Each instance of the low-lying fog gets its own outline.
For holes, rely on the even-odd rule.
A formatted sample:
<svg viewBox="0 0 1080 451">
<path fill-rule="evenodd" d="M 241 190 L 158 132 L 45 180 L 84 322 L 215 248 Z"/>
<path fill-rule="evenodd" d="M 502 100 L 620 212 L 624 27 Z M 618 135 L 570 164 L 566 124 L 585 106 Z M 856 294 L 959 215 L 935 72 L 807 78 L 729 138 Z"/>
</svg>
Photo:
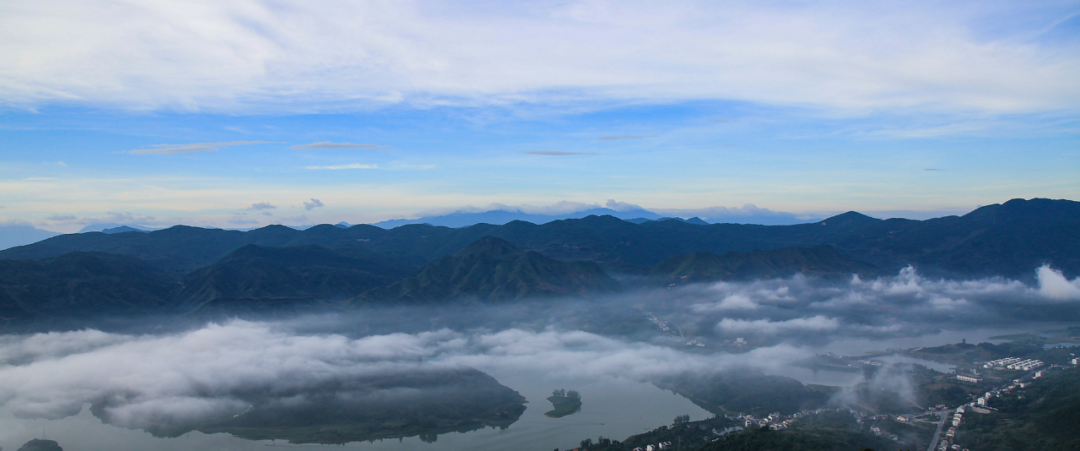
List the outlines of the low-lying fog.
<svg viewBox="0 0 1080 451">
<path fill-rule="evenodd" d="M 21 418 L 61 418 L 78 414 L 86 405 L 95 404 L 95 415 L 114 426 L 144 429 L 156 424 L 243 413 L 253 393 L 295 399 L 347 384 L 349 380 L 472 367 L 496 376 L 520 373 L 557 373 L 572 377 L 642 380 L 679 373 L 748 366 L 781 375 L 794 362 L 825 351 L 846 352 L 957 342 L 962 337 L 973 343 L 1007 331 L 1041 329 L 1060 323 L 1080 321 L 1080 279 L 1069 280 L 1048 266 L 1037 269 L 1037 286 L 1004 279 L 928 280 L 909 267 L 894 277 L 833 282 L 802 278 L 685 286 L 589 300 L 541 300 L 496 306 L 476 304 L 436 308 L 363 308 L 346 312 L 314 313 L 290 319 L 227 319 L 156 333 L 88 330 L 0 336 L 0 409 Z M 364 396 L 397 396 L 423 388 L 367 387 Z M 902 378 L 876 382 L 903 391 Z M 737 339 L 747 343 L 747 352 L 732 347 Z"/>
</svg>

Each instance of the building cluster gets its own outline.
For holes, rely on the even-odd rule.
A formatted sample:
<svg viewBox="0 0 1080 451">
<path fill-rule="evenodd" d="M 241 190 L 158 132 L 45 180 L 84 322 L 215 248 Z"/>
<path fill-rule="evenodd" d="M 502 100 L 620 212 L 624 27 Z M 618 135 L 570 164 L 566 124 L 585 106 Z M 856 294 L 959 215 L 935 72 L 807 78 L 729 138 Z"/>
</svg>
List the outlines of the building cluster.
<svg viewBox="0 0 1080 451">
<path fill-rule="evenodd" d="M 958 451 L 968 451 L 967 449 L 963 449 L 957 444 L 953 443 L 956 437 L 957 429 L 963 421 L 963 415 L 966 411 L 965 406 L 960 406 L 953 414 L 951 418 L 946 418 L 946 421 L 951 421 L 951 426 L 946 432 L 944 437 L 938 443 L 936 449 L 938 451 L 947 451 L 951 450 Z"/>
<path fill-rule="evenodd" d="M 973 384 L 979 384 L 983 382 L 983 378 L 980 374 L 971 373 L 957 372 L 956 377 L 957 381 L 964 383 Z"/>
<path fill-rule="evenodd" d="M 1007 357 L 1009 358 L 1000 359 L 988 362 L 984 364 L 984 368 L 993 369 L 997 369 L 1004 368 L 1012 370 L 1019 370 L 1028 371 L 1045 365 L 1042 361 L 1034 359 L 1023 359 L 1015 357 Z"/>
<path fill-rule="evenodd" d="M 799 411 L 789 416 L 782 415 L 778 412 L 774 412 L 763 418 L 756 418 L 752 415 L 739 415 L 734 419 L 743 421 L 745 427 L 768 427 L 773 430 L 780 430 L 789 428 L 794 420 L 807 416 L 827 412 L 835 410 L 820 408 L 819 409 Z M 834 409 L 840 412 L 842 409 Z"/>
</svg>

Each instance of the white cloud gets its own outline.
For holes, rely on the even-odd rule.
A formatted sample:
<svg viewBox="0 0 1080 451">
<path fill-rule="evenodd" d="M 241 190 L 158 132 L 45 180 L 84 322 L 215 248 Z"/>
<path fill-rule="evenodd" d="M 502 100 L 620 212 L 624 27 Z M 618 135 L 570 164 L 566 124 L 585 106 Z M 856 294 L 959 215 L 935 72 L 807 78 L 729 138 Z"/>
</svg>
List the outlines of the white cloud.
<svg viewBox="0 0 1080 451">
<path fill-rule="evenodd" d="M 259 203 L 254 203 L 247 209 L 249 210 L 262 211 L 260 210 L 276 209 L 277 207 L 267 202 L 257 202 Z"/>
<path fill-rule="evenodd" d="M 163 144 L 153 145 L 148 148 L 131 150 L 127 153 L 139 155 L 169 155 L 173 154 L 203 152 L 217 151 L 222 147 L 227 147 L 241 145 L 266 144 L 266 141 L 234 141 L 230 142 L 214 142 L 187 144 L 175 145 L 177 144 Z"/>
<path fill-rule="evenodd" d="M 304 201 L 303 204 L 306 210 L 310 211 L 316 208 L 323 207 L 325 204 L 318 199 L 312 198 L 311 197 L 310 201 Z"/>
<path fill-rule="evenodd" d="M 786 346 L 758 349 L 739 356 L 687 354 L 670 348 L 642 343 L 632 343 L 579 331 L 530 331 L 515 329 L 467 334 L 445 330 L 413 334 L 395 333 L 355 338 L 332 334 L 306 335 L 290 332 L 274 323 L 235 321 L 176 334 L 137 336 L 105 333 L 94 330 L 0 337 L 0 406 L 19 417 L 56 418 L 77 414 L 87 402 L 103 403 L 101 417 L 114 425 L 138 428 L 152 427 L 157 420 L 184 421 L 215 414 L 239 413 L 247 407 L 240 393 L 256 393 L 272 388 L 278 393 L 301 392 L 364 376 L 396 374 L 434 368 L 474 367 L 563 373 L 573 376 L 646 378 L 692 370 L 711 370 L 735 363 L 770 362 L 774 365 L 806 356 L 806 352 Z"/>
<path fill-rule="evenodd" d="M 729 334 L 736 333 L 774 335 L 783 333 L 802 332 L 827 332 L 834 331 L 840 327 L 841 323 L 838 319 L 818 315 L 813 317 L 799 318 L 781 321 L 772 321 L 768 319 L 754 320 L 744 320 L 725 318 L 718 323 L 717 328 L 718 332 Z"/>
<path fill-rule="evenodd" d="M 1059 271 L 1052 268 L 1047 264 L 1037 269 L 1037 277 L 1039 285 L 1039 291 L 1041 295 L 1047 298 L 1057 300 L 1080 300 L 1080 277 L 1070 281 Z"/>
<path fill-rule="evenodd" d="M 606 208 L 617 211 L 622 212 L 638 210 L 644 210 L 641 206 L 624 202 L 616 201 L 613 199 L 608 199 L 605 205 Z"/>
<path fill-rule="evenodd" d="M 368 144 L 356 144 L 348 142 L 338 143 L 327 141 L 321 141 L 308 144 L 290 146 L 294 149 L 313 150 L 342 149 L 356 149 L 369 150 L 380 149 L 388 147 L 384 145 Z"/>
<path fill-rule="evenodd" d="M 696 1 L 664 2 L 591 0 L 488 6 L 442 2 L 357 2 L 328 6 L 315 2 L 279 3 L 259 0 L 168 2 L 58 0 L 0 5 L 0 96 L 4 106 L 28 108 L 51 104 L 75 104 L 126 108 L 224 112 L 351 110 L 404 102 L 421 106 L 657 102 L 722 99 L 846 110 L 913 108 L 1004 113 L 1074 110 L 1080 105 L 1080 56 L 1072 45 L 1043 42 L 1038 35 L 1072 11 L 1071 4 L 905 2 L 901 4 L 848 1 L 812 4 Z"/>
<path fill-rule="evenodd" d="M 589 152 L 580 152 L 558 151 L 526 151 L 521 153 L 533 155 L 552 156 L 566 156 L 589 155 L 594 155 L 597 153 Z"/>
</svg>

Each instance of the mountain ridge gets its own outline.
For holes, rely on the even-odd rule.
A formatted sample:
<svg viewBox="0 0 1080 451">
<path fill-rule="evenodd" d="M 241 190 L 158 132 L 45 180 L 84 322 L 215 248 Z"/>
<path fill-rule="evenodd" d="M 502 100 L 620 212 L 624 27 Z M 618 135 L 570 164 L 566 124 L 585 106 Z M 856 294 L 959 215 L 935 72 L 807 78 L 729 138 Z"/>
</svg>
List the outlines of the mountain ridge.
<svg viewBox="0 0 1080 451">
<path fill-rule="evenodd" d="M 824 245 L 890 273 L 911 264 L 927 274 L 944 277 L 1001 277 L 1031 279 L 1034 268 L 1050 263 L 1071 278 L 1080 275 L 1080 203 L 1066 200 L 1019 199 L 980 208 L 963 216 L 951 216 L 921 221 L 901 219 L 879 220 L 850 211 L 815 223 L 781 226 L 726 224 L 697 225 L 673 220 L 633 223 L 605 215 L 554 221 L 539 225 L 517 220 L 502 225 L 480 224 L 459 228 L 420 225 L 407 225 L 388 230 L 369 225 L 358 225 L 345 228 L 324 224 L 301 231 L 282 226 L 269 226 L 245 232 L 177 226 L 153 232 L 106 234 L 96 232 L 53 237 L 37 243 L 0 251 L 0 259 L 38 259 L 55 257 L 71 251 L 104 252 L 136 257 L 169 271 L 186 273 L 208 265 L 245 244 L 280 247 L 313 244 L 324 246 L 355 245 L 419 267 L 455 253 L 486 235 L 496 236 L 523 250 L 531 250 L 558 261 L 591 260 L 610 272 L 642 275 L 667 258 L 701 252 L 714 254 Z"/>
<path fill-rule="evenodd" d="M 356 301 L 382 300 L 416 302 L 427 302 L 472 297 L 487 301 L 504 301 L 556 295 L 592 295 L 618 291 L 621 287 L 595 264 L 588 262 L 563 262 L 554 260 L 532 251 L 522 251 L 501 239 L 487 235 L 453 255 L 445 257 L 424 267 L 413 276 L 359 296 Z"/>
</svg>

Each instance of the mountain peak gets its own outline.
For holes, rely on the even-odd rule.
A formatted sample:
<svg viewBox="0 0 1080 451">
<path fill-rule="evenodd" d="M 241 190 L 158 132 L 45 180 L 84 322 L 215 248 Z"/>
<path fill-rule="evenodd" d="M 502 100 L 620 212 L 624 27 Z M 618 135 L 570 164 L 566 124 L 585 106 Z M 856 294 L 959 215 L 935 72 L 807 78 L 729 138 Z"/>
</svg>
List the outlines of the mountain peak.
<svg viewBox="0 0 1080 451">
<path fill-rule="evenodd" d="M 829 226 L 853 226 L 877 222 L 881 220 L 853 211 L 850 211 L 845 213 L 834 216 L 818 222 L 818 224 Z"/>
</svg>

